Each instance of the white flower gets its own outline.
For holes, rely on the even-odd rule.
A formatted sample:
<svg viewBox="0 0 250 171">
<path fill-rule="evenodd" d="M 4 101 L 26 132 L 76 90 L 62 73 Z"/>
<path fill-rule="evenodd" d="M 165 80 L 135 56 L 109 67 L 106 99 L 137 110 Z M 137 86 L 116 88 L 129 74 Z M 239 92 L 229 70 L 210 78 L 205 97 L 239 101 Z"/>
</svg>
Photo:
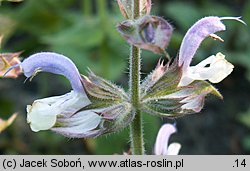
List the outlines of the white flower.
<svg viewBox="0 0 250 171">
<path fill-rule="evenodd" d="M 42 130 L 47 130 L 52 128 L 55 124 L 58 116 L 67 115 L 69 116 L 74 114 L 79 110 L 84 107 L 91 103 L 90 102 L 85 94 L 72 91 L 71 92 L 61 96 L 58 96 L 41 99 L 34 101 L 32 105 L 28 105 L 27 108 L 27 121 L 30 125 L 31 129 L 36 132 Z"/>
<path fill-rule="evenodd" d="M 181 147 L 181 144 L 177 143 L 176 142 L 172 143 L 168 146 L 168 142 L 171 135 L 177 131 L 175 126 L 171 124 L 164 124 L 160 129 L 157 136 L 155 145 L 154 152 L 157 155 L 176 155 L 178 154 Z"/>
<path fill-rule="evenodd" d="M 185 72 L 184 71 L 179 85 L 180 86 L 185 86 L 191 83 L 195 80 L 208 80 L 213 83 L 218 83 L 228 76 L 233 70 L 234 66 L 226 60 L 224 55 L 221 53 L 217 53 L 215 57 L 214 55 L 207 58 L 195 66 L 191 66 L 187 68 Z"/>
</svg>

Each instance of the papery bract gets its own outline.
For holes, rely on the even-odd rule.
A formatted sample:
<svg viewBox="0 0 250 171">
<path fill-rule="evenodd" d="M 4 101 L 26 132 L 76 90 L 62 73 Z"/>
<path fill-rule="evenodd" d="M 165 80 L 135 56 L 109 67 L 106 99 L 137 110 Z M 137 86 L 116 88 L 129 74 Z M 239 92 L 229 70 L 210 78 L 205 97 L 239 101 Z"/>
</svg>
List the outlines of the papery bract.
<svg viewBox="0 0 250 171">
<path fill-rule="evenodd" d="M 17 65 L 21 63 L 20 60 L 19 55 L 20 57 L 21 52 L 17 52 L 15 53 L 0 53 L 0 76 L 8 77 L 9 78 L 14 78 L 18 77 L 21 73 L 21 67 Z M 8 69 L 12 67 L 15 67 L 11 70 Z"/>
</svg>

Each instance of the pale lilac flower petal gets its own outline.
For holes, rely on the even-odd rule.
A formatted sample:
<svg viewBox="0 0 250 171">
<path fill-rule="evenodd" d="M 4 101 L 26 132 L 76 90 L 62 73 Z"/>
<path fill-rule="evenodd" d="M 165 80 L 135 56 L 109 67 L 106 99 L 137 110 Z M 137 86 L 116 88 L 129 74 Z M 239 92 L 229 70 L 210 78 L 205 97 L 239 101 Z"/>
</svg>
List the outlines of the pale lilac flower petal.
<svg viewBox="0 0 250 171">
<path fill-rule="evenodd" d="M 32 105 L 28 105 L 27 108 L 27 121 L 30 125 L 31 129 L 36 132 L 42 130 L 46 130 L 50 129 L 56 124 L 57 120 L 58 117 L 62 116 L 69 117 L 82 108 L 90 104 L 90 102 L 86 95 L 84 93 L 80 93 L 72 91 L 71 92 L 61 96 L 58 96 L 35 100 Z"/>
<path fill-rule="evenodd" d="M 78 138 L 87 137 L 91 136 L 92 137 L 99 133 L 100 131 L 104 131 L 100 129 L 98 130 L 96 129 L 100 124 L 102 120 L 102 117 L 97 114 L 93 111 L 89 110 L 85 111 L 82 111 L 77 113 L 70 117 L 60 116 L 62 117 L 59 116 L 57 120 L 57 125 L 51 129 L 54 131 L 63 135 L 67 137 L 74 138 Z"/>
<path fill-rule="evenodd" d="M 204 103 L 205 97 L 209 92 L 206 93 L 205 93 L 195 96 L 191 96 L 186 98 L 179 102 L 182 103 L 184 104 L 181 106 L 182 110 L 191 110 L 197 113 L 200 112 L 203 107 Z"/>
<path fill-rule="evenodd" d="M 81 82 L 81 78 L 79 73 L 78 70 L 73 62 L 68 58 L 63 55 L 55 53 L 49 52 L 40 52 L 42 53 L 37 53 L 25 59 L 21 64 L 24 74 L 27 77 L 31 77 L 41 71 L 46 72 L 48 72 L 65 76 L 70 82 L 73 89 L 74 90 L 80 92 L 84 92 L 84 90 Z"/>
<path fill-rule="evenodd" d="M 164 124 L 160 129 L 157 136 L 155 146 L 154 153 L 157 155 L 166 155 L 168 152 L 168 142 L 171 135 L 177 131 L 175 126 L 171 124 Z"/>
<path fill-rule="evenodd" d="M 181 144 L 179 143 L 174 142 L 172 143 L 168 146 L 167 155 L 178 155 L 181 148 Z"/>
<path fill-rule="evenodd" d="M 219 31 L 222 31 L 226 29 L 225 25 L 221 22 L 221 19 L 222 18 L 210 16 L 212 17 L 206 17 L 201 19 L 194 24 L 188 31 L 183 39 L 180 49 L 179 54 L 179 66 L 182 66 L 183 64 L 183 69 L 186 70 L 190 64 L 192 59 L 198 48 L 203 40 L 211 34 L 213 34 Z"/>
</svg>

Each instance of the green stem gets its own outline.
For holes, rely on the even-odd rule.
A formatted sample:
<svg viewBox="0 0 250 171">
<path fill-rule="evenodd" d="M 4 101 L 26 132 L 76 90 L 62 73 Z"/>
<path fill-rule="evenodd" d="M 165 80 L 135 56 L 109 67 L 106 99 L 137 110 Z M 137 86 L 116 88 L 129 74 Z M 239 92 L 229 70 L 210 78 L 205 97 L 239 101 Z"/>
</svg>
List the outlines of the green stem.
<svg viewBox="0 0 250 171">
<path fill-rule="evenodd" d="M 144 150 L 143 131 L 143 127 L 142 123 L 143 123 L 141 114 L 140 109 L 140 86 L 139 88 L 140 82 L 140 61 L 141 63 L 140 54 L 140 48 L 136 47 L 132 45 L 131 47 L 130 62 L 130 84 L 131 102 L 132 104 L 134 109 L 135 117 L 133 121 L 130 126 L 131 149 L 133 155 L 140 155 L 144 154 Z M 135 19 L 139 17 L 140 17 L 139 8 L 139 6 L 140 0 L 134 0 L 133 8 L 133 18 Z"/>
<path fill-rule="evenodd" d="M 82 0 L 82 7 L 84 16 L 91 16 L 92 5 L 92 1 L 91 3 L 92 0 Z"/>
</svg>

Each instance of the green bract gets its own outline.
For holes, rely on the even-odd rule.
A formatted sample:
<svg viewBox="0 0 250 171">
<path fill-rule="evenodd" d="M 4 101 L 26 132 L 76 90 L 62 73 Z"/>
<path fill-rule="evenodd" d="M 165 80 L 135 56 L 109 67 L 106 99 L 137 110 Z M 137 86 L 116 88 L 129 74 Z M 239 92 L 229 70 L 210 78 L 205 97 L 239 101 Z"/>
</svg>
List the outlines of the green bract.
<svg viewBox="0 0 250 171">
<path fill-rule="evenodd" d="M 223 98 L 220 94 L 212 85 L 207 82 L 203 81 L 196 81 L 191 84 L 187 86 L 181 87 L 178 86 L 182 76 L 182 68 L 178 66 L 175 60 L 171 65 L 167 64 L 166 66 L 159 62 L 155 70 L 144 80 L 142 84 L 141 98 L 141 104 L 142 110 L 150 114 L 164 117 L 168 117 L 172 118 L 182 116 L 186 114 L 195 113 L 199 112 L 202 108 L 204 104 L 204 99 L 207 94 L 211 93 L 217 96 Z"/>
<path fill-rule="evenodd" d="M 104 129 L 108 132 L 117 130 L 126 126 L 131 122 L 134 116 L 131 112 L 132 108 L 132 106 L 129 101 L 129 97 L 128 96 L 123 89 L 112 83 L 102 78 L 97 76 L 92 72 L 90 70 L 88 77 L 84 76 L 82 77 L 82 81 L 87 95 L 92 103 L 81 110 L 91 110 L 102 109 L 101 111 L 95 112 L 99 115 L 102 116 Z"/>
</svg>

